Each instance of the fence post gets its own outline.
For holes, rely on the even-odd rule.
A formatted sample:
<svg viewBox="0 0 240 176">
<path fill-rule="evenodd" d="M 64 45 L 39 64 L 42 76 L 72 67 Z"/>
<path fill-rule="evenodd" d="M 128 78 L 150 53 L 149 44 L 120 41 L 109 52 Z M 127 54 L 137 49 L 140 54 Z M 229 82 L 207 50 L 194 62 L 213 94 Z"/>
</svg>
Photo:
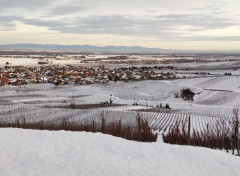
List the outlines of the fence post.
<svg viewBox="0 0 240 176">
<path fill-rule="evenodd" d="M 105 121 L 104 114 L 101 114 L 102 122 L 101 130 L 103 134 L 104 132 L 105 134 Z"/>
<path fill-rule="evenodd" d="M 239 134 L 240 136 L 239 131 L 239 120 L 238 113 L 238 109 L 236 109 L 236 147 L 238 156 L 240 156 L 239 153 L 240 155 L 239 150 Z"/>
<path fill-rule="evenodd" d="M 93 119 L 92 126 L 92 132 L 95 132 L 95 123 Z"/>
<path fill-rule="evenodd" d="M 189 115 L 188 122 L 188 132 L 187 141 L 187 145 L 190 145 L 190 135 L 191 123 L 191 119 Z"/>
<path fill-rule="evenodd" d="M 239 126 L 239 118 L 237 121 L 237 152 L 239 157 L 240 155 L 240 150 L 239 152 L 240 148 L 240 139 Z"/>
<path fill-rule="evenodd" d="M 139 141 L 142 141 L 142 128 L 140 115 L 138 112 L 137 117 L 138 129 L 139 137 Z"/>
<path fill-rule="evenodd" d="M 21 128 L 20 127 L 19 117 L 17 120 L 17 128 Z"/>
<path fill-rule="evenodd" d="M 239 131 L 239 120 L 238 113 L 238 109 L 237 108 L 233 110 L 233 112 L 235 116 L 235 121 L 234 119 L 235 125 L 234 123 L 235 127 L 234 125 L 235 130 L 234 128 L 235 132 L 234 137 L 235 138 L 234 141 L 238 156 L 239 156 L 240 152 L 239 154 L 239 134 L 240 136 Z M 233 153 L 234 155 L 234 152 Z"/>
<path fill-rule="evenodd" d="M 122 123 L 120 118 L 119 123 L 119 134 L 121 138 L 122 136 Z"/>
</svg>

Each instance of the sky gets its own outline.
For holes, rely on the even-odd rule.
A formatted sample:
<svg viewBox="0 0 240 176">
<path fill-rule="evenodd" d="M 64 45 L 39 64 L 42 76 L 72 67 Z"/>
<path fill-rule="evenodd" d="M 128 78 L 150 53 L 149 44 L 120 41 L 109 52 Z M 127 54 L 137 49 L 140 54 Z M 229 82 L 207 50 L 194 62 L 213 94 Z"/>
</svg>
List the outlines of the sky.
<svg viewBox="0 0 240 176">
<path fill-rule="evenodd" d="M 0 44 L 30 43 L 45 44 L 58 44 L 69 45 L 76 44 L 80 45 L 85 44 L 100 46 L 106 46 L 110 45 L 119 46 L 138 46 L 154 48 L 189 50 L 240 50 L 240 0 L 141 0 L 50 0 L 0 0 Z"/>
</svg>

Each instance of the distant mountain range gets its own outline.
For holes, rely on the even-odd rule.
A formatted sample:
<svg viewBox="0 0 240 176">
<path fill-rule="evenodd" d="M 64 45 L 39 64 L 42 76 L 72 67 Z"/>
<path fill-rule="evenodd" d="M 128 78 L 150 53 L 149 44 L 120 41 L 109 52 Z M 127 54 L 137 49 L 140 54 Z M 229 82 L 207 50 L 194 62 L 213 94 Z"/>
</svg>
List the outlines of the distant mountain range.
<svg viewBox="0 0 240 176">
<path fill-rule="evenodd" d="M 88 45 L 65 45 L 47 44 L 7 44 L 5 45 L 0 45 L 0 49 L 20 50 L 58 50 L 79 51 L 147 51 L 151 52 L 158 51 L 170 51 L 168 50 L 161 49 L 155 48 L 148 48 L 137 46 L 129 46 L 131 47 L 123 46 L 104 46 L 104 47 Z"/>
<path fill-rule="evenodd" d="M 67 45 L 47 44 L 38 44 L 23 43 L 19 44 L 10 44 L 0 45 L 0 50 L 37 50 L 44 51 L 42 50 L 49 51 L 89 51 L 94 52 L 92 51 L 109 52 L 147 52 L 145 53 L 152 52 L 173 53 L 187 53 L 192 54 L 190 53 L 201 54 L 235 54 L 239 55 L 240 51 L 238 50 L 218 50 L 220 51 L 214 50 L 203 51 L 187 50 L 173 50 L 169 49 L 151 48 L 144 47 L 138 46 L 102 46 L 104 47 L 89 45 Z"/>
</svg>

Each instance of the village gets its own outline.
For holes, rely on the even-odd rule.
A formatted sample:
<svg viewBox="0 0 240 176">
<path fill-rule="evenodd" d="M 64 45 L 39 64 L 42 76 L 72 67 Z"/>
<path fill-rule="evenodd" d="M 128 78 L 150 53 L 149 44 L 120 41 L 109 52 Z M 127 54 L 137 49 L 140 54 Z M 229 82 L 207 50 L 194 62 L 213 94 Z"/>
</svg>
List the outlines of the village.
<svg viewBox="0 0 240 176">
<path fill-rule="evenodd" d="M 153 80 L 172 79 L 176 78 L 175 72 L 170 71 L 174 68 L 171 66 L 165 66 L 143 67 L 139 67 L 113 68 L 106 68 L 104 65 L 102 66 L 85 67 L 79 66 L 67 66 L 51 65 L 36 67 L 10 66 L 7 62 L 5 68 L 0 68 L 0 86 L 11 85 L 15 85 L 13 86 L 29 84 L 46 83 L 52 83 L 56 85 L 56 86 L 60 85 L 73 84 L 71 83 L 82 85 L 101 83 L 106 83 L 110 81 L 119 81 L 142 80 Z"/>
</svg>

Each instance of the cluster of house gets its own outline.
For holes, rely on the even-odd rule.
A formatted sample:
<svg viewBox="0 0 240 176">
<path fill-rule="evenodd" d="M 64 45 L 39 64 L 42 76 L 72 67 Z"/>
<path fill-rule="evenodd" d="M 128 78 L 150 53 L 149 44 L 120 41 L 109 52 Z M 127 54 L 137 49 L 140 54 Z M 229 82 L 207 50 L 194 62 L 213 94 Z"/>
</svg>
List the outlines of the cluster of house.
<svg viewBox="0 0 240 176">
<path fill-rule="evenodd" d="M 52 66 L 36 67 L 25 67 L 21 66 L 0 68 L 0 85 L 18 85 L 40 83 L 53 83 L 56 85 L 63 85 L 72 83 L 84 85 L 88 84 L 101 83 L 106 83 L 109 81 L 146 80 L 149 79 L 174 79 L 176 75 L 172 72 L 164 71 L 165 70 L 159 71 L 159 69 L 165 69 L 160 67 L 154 66 L 156 67 L 140 67 L 114 68 L 116 69 L 105 68 L 104 66 L 92 67 L 63 66 L 50 65 Z"/>
</svg>

